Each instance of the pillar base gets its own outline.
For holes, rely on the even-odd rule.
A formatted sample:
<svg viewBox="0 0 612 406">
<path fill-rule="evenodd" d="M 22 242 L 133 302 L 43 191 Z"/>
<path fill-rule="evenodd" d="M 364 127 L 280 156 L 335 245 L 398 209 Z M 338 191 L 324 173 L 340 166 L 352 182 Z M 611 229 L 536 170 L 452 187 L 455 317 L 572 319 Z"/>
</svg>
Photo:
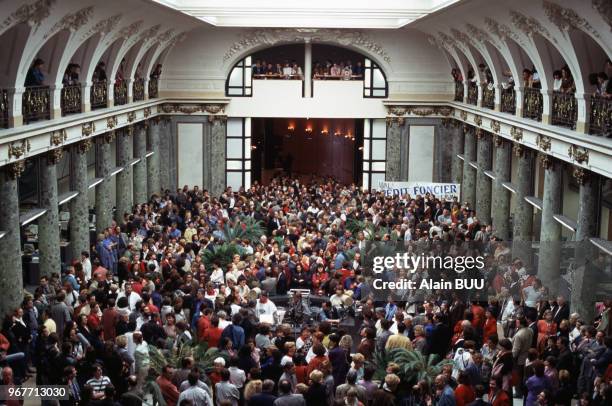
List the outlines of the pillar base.
<svg viewBox="0 0 612 406">
<path fill-rule="evenodd" d="M 499 112 L 501 112 L 501 104 L 495 104 L 494 107 L 494 111 Z"/>
<path fill-rule="evenodd" d="M 23 116 L 16 116 L 12 117 L 9 117 L 9 128 L 11 128 L 23 126 Z"/>
<path fill-rule="evenodd" d="M 544 124 L 551 125 L 551 116 L 546 114 L 542 114 L 542 118 L 541 123 Z"/>
<path fill-rule="evenodd" d="M 521 118 L 523 117 L 523 113 L 522 108 L 518 108 L 518 106 L 516 109 L 515 116 Z"/>
<path fill-rule="evenodd" d="M 576 132 L 581 133 L 588 134 L 589 128 L 589 127 L 588 123 L 578 121 L 576 124 Z"/>
<path fill-rule="evenodd" d="M 108 99 L 107 102 L 107 108 L 113 107 L 114 105 L 114 100 L 112 99 Z"/>
<path fill-rule="evenodd" d="M 134 100 L 133 101 L 133 96 L 128 96 L 127 101 L 128 104 L 133 102 Z"/>
<path fill-rule="evenodd" d="M 81 111 L 82 113 L 91 112 L 91 104 L 87 103 L 88 104 L 82 104 L 81 107 Z"/>
<path fill-rule="evenodd" d="M 61 109 L 52 109 L 50 113 L 50 120 L 59 119 L 63 116 L 62 115 Z"/>
</svg>

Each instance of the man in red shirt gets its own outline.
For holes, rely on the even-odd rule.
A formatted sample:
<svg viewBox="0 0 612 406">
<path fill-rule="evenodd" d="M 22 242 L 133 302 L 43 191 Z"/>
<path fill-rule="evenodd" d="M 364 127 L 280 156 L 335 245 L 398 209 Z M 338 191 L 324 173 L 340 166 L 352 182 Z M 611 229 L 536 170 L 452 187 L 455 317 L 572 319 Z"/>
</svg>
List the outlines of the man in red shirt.
<svg viewBox="0 0 612 406">
<path fill-rule="evenodd" d="M 172 383 L 172 379 L 174 372 L 173 368 L 167 365 L 162 368 L 162 373 L 156 380 L 162 394 L 162 395 L 168 406 L 176 406 L 178 399 L 180 394 L 176 386 Z"/>
<path fill-rule="evenodd" d="M 217 316 L 213 316 L 210 322 L 211 324 L 210 328 L 203 332 L 204 333 L 200 336 L 200 341 L 204 341 L 208 344 L 208 348 L 214 347 L 217 348 L 223 331 L 223 329 L 219 328 L 219 320 Z"/>
<path fill-rule="evenodd" d="M 489 390 L 488 399 L 489 403 L 493 406 L 511 406 L 511 402 L 509 397 L 507 393 L 502 389 L 502 381 L 501 377 L 492 377 L 489 382 Z"/>
<path fill-rule="evenodd" d="M 212 310 L 209 308 L 205 308 L 202 315 L 198 320 L 197 325 L 197 336 L 200 341 L 204 341 L 203 337 L 205 336 L 207 331 L 212 327 L 210 319 L 211 318 Z"/>
</svg>

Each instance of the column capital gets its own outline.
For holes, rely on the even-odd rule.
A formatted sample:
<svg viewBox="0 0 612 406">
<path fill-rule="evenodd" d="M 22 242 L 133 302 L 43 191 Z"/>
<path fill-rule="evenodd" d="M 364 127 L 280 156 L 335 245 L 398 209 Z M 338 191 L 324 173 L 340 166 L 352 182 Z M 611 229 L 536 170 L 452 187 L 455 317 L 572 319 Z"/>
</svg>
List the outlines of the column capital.
<svg viewBox="0 0 612 406">
<path fill-rule="evenodd" d="M 529 148 L 528 148 L 521 144 L 515 143 L 514 142 L 513 149 L 515 156 L 520 157 L 527 157 L 527 155 L 529 152 Z"/>
<path fill-rule="evenodd" d="M 226 123 L 227 119 L 227 116 L 225 115 L 208 115 L 208 121 L 214 125 L 218 125 Z"/>
<path fill-rule="evenodd" d="M 93 143 L 92 139 L 87 139 L 83 141 L 82 141 L 77 144 L 77 152 L 81 154 L 86 154 L 91 148 L 93 144 Z"/>
<path fill-rule="evenodd" d="M 541 154 L 541 163 L 543 168 L 547 170 L 551 170 L 554 171 L 555 169 L 555 165 L 554 165 L 557 161 L 554 157 L 545 154 Z"/>
<path fill-rule="evenodd" d="M 115 130 L 105 132 L 102 139 L 104 143 L 110 144 L 115 138 L 116 137 L 116 133 Z"/>
<path fill-rule="evenodd" d="M 483 129 L 479 128 L 476 128 L 475 134 L 478 140 L 482 140 L 485 139 L 486 135 L 486 133 Z"/>
<path fill-rule="evenodd" d="M 403 117 L 387 117 L 386 120 L 387 127 L 398 126 L 403 126 L 405 123 L 405 118 Z"/>
<path fill-rule="evenodd" d="M 579 185 L 585 185 L 593 181 L 595 177 L 593 173 L 583 168 L 574 166 L 573 169 L 572 174 L 573 176 L 576 180 Z"/>
<path fill-rule="evenodd" d="M 10 179 L 15 180 L 19 178 L 24 171 L 25 169 L 25 159 L 6 165 L 5 169 L 7 174 L 10 178 Z"/>
<path fill-rule="evenodd" d="M 504 138 L 497 134 L 493 134 L 493 140 L 495 147 L 502 147 L 504 144 Z"/>
<path fill-rule="evenodd" d="M 47 157 L 47 165 L 50 165 L 49 166 L 58 164 L 61 160 L 63 155 L 63 148 L 55 148 L 57 149 L 50 150 L 47 154 L 46 159 Z"/>
</svg>

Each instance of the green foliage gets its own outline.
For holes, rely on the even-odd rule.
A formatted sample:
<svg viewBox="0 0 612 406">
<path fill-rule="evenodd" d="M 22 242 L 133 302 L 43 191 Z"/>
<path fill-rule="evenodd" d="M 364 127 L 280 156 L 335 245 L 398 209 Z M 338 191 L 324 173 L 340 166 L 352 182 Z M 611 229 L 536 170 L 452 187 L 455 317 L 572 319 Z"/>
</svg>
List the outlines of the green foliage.
<svg viewBox="0 0 612 406">
<path fill-rule="evenodd" d="M 202 250 L 201 256 L 204 263 L 208 268 L 215 263 L 224 269 L 229 263 L 231 263 L 235 254 L 240 254 L 239 247 L 235 244 L 223 243 L 225 244 L 213 246 L 213 250 L 207 249 Z"/>
<path fill-rule="evenodd" d="M 228 222 L 223 227 L 224 238 L 227 243 L 235 242 L 238 240 L 248 240 L 252 243 L 257 243 L 260 237 L 266 233 L 262 222 L 251 217 L 243 216 L 232 224 Z"/>
<path fill-rule="evenodd" d="M 425 380 L 432 384 L 435 377 L 442 372 L 442 367 L 448 364 L 452 365 L 452 360 L 444 359 L 438 363 L 438 356 L 434 354 L 427 356 L 416 350 L 407 350 L 403 348 L 396 348 L 384 353 L 376 352 L 374 358 L 374 362 L 376 369 L 374 379 L 383 380 L 387 374 L 386 369 L 389 363 L 396 363 L 399 367 L 398 375 L 402 381 L 412 384 L 416 384 L 419 380 Z"/>
<path fill-rule="evenodd" d="M 165 365 L 169 365 L 177 369 L 181 369 L 181 362 L 184 357 L 192 357 L 201 371 L 210 371 L 213 367 L 213 362 L 217 357 L 221 357 L 225 359 L 227 364 L 229 360 L 226 354 L 222 353 L 215 347 L 208 348 L 207 343 L 197 343 L 195 344 L 187 343 L 177 348 L 173 348 L 169 350 L 160 349 L 152 345 L 149 346 L 150 367 L 154 369 L 157 374 L 161 374 L 162 369 Z"/>
</svg>

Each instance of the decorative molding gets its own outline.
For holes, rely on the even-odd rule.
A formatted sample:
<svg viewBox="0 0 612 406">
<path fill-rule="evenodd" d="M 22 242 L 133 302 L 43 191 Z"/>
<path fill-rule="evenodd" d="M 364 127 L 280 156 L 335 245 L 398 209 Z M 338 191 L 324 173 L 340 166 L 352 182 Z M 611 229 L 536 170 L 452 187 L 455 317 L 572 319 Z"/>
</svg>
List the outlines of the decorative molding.
<svg viewBox="0 0 612 406">
<path fill-rule="evenodd" d="M 494 35 L 500 40 L 503 41 L 507 39 L 505 38 L 510 38 L 516 41 L 520 45 L 525 46 L 524 42 L 521 37 L 516 34 L 511 28 L 504 24 L 501 24 L 489 17 L 485 17 L 485 25 L 488 31 Z"/>
<path fill-rule="evenodd" d="M 186 114 L 191 114 L 202 111 L 202 106 L 200 105 L 183 105 L 178 107 L 178 112 Z"/>
<path fill-rule="evenodd" d="M 544 154 L 542 154 L 541 157 L 541 163 L 543 168 L 547 170 L 549 170 L 553 169 L 554 165 L 553 166 L 554 162 L 553 163 L 554 158 L 552 156 Z"/>
<path fill-rule="evenodd" d="M 477 126 L 481 126 L 482 124 L 482 117 L 479 115 L 475 115 L 474 118 L 474 122 Z"/>
<path fill-rule="evenodd" d="M 38 0 L 29 4 L 25 4 L 21 6 L 15 11 L 7 17 L 4 20 L 0 26 L 0 30 L 22 23 L 27 24 L 32 27 L 35 27 L 35 31 L 40 26 L 43 20 L 49 17 L 52 7 L 56 2 L 56 0 Z"/>
<path fill-rule="evenodd" d="M 117 14 L 100 21 L 97 23 L 81 37 L 83 41 L 88 38 L 97 33 L 105 35 L 111 32 L 115 29 L 122 17 L 122 14 Z"/>
<path fill-rule="evenodd" d="M 116 127 L 118 123 L 118 120 L 116 116 L 112 116 L 107 118 L 107 127 L 108 129 L 112 129 Z M 131 111 L 128 115 L 128 117 L 130 113 L 132 113 Z"/>
<path fill-rule="evenodd" d="M 463 110 L 461 110 L 460 113 L 460 117 L 463 121 L 467 121 L 467 116 L 468 118 L 467 112 Z"/>
<path fill-rule="evenodd" d="M 60 130 L 54 131 L 51 133 L 50 140 L 50 145 L 52 146 L 56 146 L 56 147 L 62 144 L 68 139 L 66 129 L 62 129 Z"/>
<path fill-rule="evenodd" d="M 93 146 L 93 142 L 91 138 L 87 139 L 78 143 L 78 150 L 77 148 L 78 153 L 82 154 L 86 154 L 91 148 Z"/>
<path fill-rule="evenodd" d="M 18 144 L 14 142 L 8 145 L 8 156 L 9 160 L 12 158 L 18 159 L 23 156 L 30 151 L 31 147 L 30 141 L 28 139 L 24 139 Z"/>
<path fill-rule="evenodd" d="M 45 35 L 43 39 L 45 40 L 49 38 L 59 31 L 64 30 L 68 30 L 74 32 L 78 30 L 86 24 L 87 24 L 90 19 L 93 15 L 94 6 L 89 6 L 79 10 L 74 13 L 68 14 L 55 24 Z"/>
<path fill-rule="evenodd" d="M 601 16 L 610 27 L 612 27 L 612 5 L 609 0 L 592 0 L 592 6 Z"/>
<path fill-rule="evenodd" d="M 510 14 L 512 22 L 516 28 L 523 32 L 525 35 L 530 37 L 534 34 L 539 34 L 544 36 L 551 40 L 552 42 L 557 43 L 556 37 L 551 36 L 549 32 L 539 21 L 532 17 L 528 17 L 521 13 L 514 10 L 510 10 Z"/>
<path fill-rule="evenodd" d="M 134 22 L 127 26 L 126 26 L 119 30 L 119 32 L 115 35 L 114 39 L 117 39 L 122 37 L 127 39 L 128 38 L 134 36 L 140 29 L 144 22 L 143 20 L 139 20 Z"/>
<path fill-rule="evenodd" d="M 127 118 L 128 122 L 130 122 L 130 123 L 136 120 L 136 113 L 133 111 L 129 112 L 128 111 Z M 115 125 L 117 124 L 116 120 L 116 116 L 115 119 Z M 111 126 L 110 128 L 112 128 Z"/>
<path fill-rule="evenodd" d="M 87 137 L 94 133 L 95 131 L 95 123 L 93 122 L 88 122 L 90 123 L 86 123 L 82 124 L 82 135 L 83 137 Z"/>
<path fill-rule="evenodd" d="M 475 133 L 477 140 L 481 140 L 484 139 L 486 134 L 484 130 L 480 128 L 476 128 Z"/>
<path fill-rule="evenodd" d="M 170 104 L 163 104 L 161 107 L 161 111 L 164 113 L 172 113 L 176 111 L 176 105 Z M 160 108 L 158 105 L 158 113 Z"/>
<path fill-rule="evenodd" d="M 523 137 L 523 132 L 521 128 L 518 128 L 513 126 L 511 129 L 510 134 L 514 140 L 518 142 L 522 141 Z"/>
<path fill-rule="evenodd" d="M 225 115 L 209 115 L 208 118 L 209 123 L 211 123 L 214 125 L 222 124 L 226 123 L 227 119 L 227 116 Z"/>
<path fill-rule="evenodd" d="M 576 180 L 579 185 L 584 185 L 590 181 L 590 177 L 587 171 L 583 168 L 578 167 L 574 167 L 573 172 L 572 171 L 573 176 Z"/>
<path fill-rule="evenodd" d="M 495 120 L 491 120 L 490 123 L 490 127 L 494 133 L 498 134 L 499 133 L 501 129 L 501 125 L 499 121 Z"/>
<path fill-rule="evenodd" d="M 275 29 L 259 29 L 243 34 L 239 40 L 233 43 L 225 53 L 223 58 L 224 62 L 230 59 L 236 55 L 255 47 L 275 45 L 281 43 L 304 43 L 305 41 L 316 42 L 333 42 L 345 46 L 350 46 L 367 51 L 378 56 L 387 63 L 391 63 L 391 58 L 383 46 L 374 41 L 361 31 L 336 29 L 312 28 L 300 28 L 296 29 L 282 28 Z"/>
<path fill-rule="evenodd" d="M 573 9 L 566 8 L 547 0 L 543 0 L 543 6 L 545 13 L 551 22 L 567 37 L 570 28 L 577 29 L 583 29 L 592 33 L 594 36 L 599 38 L 599 33 L 592 27 L 588 21 L 578 15 Z M 609 11 L 612 12 L 612 7 Z"/>
<path fill-rule="evenodd" d="M 167 42 L 171 38 L 175 31 L 174 29 L 170 29 L 166 31 L 161 33 L 156 37 L 156 41 L 161 43 L 162 42 Z"/>
<path fill-rule="evenodd" d="M 14 162 L 8 165 L 7 166 L 7 173 L 11 179 L 15 180 L 19 178 L 21 176 L 25 169 L 25 160 L 19 160 L 21 161 Z"/>
<path fill-rule="evenodd" d="M 477 27 L 473 25 L 468 23 L 467 25 L 466 23 L 466 28 L 469 34 L 470 35 L 474 38 L 476 38 L 479 42 L 483 43 L 486 41 L 493 43 L 493 40 L 489 34 Z"/>
<path fill-rule="evenodd" d="M 133 125 L 129 125 L 127 128 L 127 130 L 123 132 L 124 136 L 133 136 L 134 132 L 134 127 Z"/>
<path fill-rule="evenodd" d="M 589 160 L 589 152 L 587 149 L 572 144 L 568 149 L 568 153 L 569 157 L 575 161 L 580 164 L 588 164 Z"/>
<path fill-rule="evenodd" d="M 542 134 L 538 134 L 536 139 L 536 143 L 541 150 L 545 152 L 550 150 L 551 148 L 551 138 L 543 135 Z"/>
<path fill-rule="evenodd" d="M 520 144 L 516 143 L 513 146 L 513 151 L 516 157 L 523 157 L 527 150 L 527 148 Z"/>
<path fill-rule="evenodd" d="M 202 110 L 210 114 L 217 114 L 221 112 L 224 112 L 224 107 L 223 105 L 215 104 L 205 104 Z"/>
<path fill-rule="evenodd" d="M 386 123 L 387 127 L 390 127 L 394 125 L 399 126 L 403 126 L 405 123 L 405 118 L 403 117 L 387 117 L 386 119 Z"/>
<path fill-rule="evenodd" d="M 103 136 L 103 141 L 108 144 L 110 144 L 116 137 L 116 133 L 113 129 L 112 131 L 105 132 Z"/>
<path fill-rule="evenodd" d="M 57 149 L 50 150 L 47 155 L 47 164 L 50 165 L 54 165 L 58 164 L 61 160 L 63 155 L 63 149 L 61 148 L 55 148 Z"/>
<path fill-rule="evenodd" d="M 504 143 L 504 138 L 497 134 L 493 134 L 493 139 L 495 147 L 501 147 Z"/>
<path fill-rule="evenodd" d="M 144 39 L 146 41 L 153 41 L 156 39 L 155 37 L 157 33 L 161 28 L 161 24 L 157 24 L 142 32 L 139 37 L 140 39 Z"/>
<path fill-rule="evenodd" d="M 143 114 L 145 118 L 149 117 L 151 114 L 151 109 L 150 107 L 146 107 L 143 111 Z"/>
</svg>

